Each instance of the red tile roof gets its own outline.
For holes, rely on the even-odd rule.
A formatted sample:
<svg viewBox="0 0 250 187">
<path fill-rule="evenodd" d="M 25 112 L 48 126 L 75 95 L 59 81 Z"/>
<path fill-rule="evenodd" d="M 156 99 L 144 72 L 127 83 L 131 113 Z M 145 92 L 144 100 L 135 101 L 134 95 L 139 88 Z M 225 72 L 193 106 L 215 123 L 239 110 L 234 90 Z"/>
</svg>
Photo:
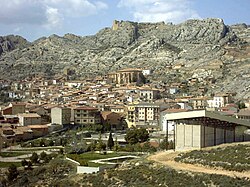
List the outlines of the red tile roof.
<svg viewBox="0 0 250 187">
<path fill-rule="evenodd" d="M 83 107 L 79 107 L 73 109 L 75 110 L 99 110 L 97 108 L 84 106 Z"/>
</svg>

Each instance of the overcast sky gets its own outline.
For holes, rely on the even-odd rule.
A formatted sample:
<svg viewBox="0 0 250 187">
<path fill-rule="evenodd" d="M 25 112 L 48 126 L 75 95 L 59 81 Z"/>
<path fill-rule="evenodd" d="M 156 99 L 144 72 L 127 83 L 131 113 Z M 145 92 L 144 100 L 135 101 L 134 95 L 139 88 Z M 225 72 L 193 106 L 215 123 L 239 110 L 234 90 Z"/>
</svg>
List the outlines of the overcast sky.
<svg viewBox="0 0 250 187">
<path fill-rule="evenodd" d="M 43 36 L 48 36 L 54 34 L 60 35 L 62 36 L 67 33 L 71 33 L 82 36 L 94 34 L 104 27 L 110 27 L 114 19 L 119 20 L 125 20 L 141 22 L 156 22 L 163 21 L 167 22 L 180 23 L 186 20 L 195 18 L 199 19 L 208 18 L 222 18 L 226 24 L 244 23 L 249 24 L 250 22 L 250 0 L 0 0 L 1 7 L 0 16 L 0 35 L 2 36 L 10 34 L 20 35 L 31 41 L 35 40 Z"/>
</svg>

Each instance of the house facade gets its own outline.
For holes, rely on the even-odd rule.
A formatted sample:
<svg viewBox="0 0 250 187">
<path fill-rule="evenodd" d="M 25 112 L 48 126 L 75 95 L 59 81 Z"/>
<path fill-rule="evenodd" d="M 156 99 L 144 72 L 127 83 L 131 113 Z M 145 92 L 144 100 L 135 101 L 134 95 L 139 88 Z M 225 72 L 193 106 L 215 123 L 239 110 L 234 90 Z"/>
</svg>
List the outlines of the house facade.
<svg viewBox="0 0 250 187">
<path fill-rule="evenodd" d="M 127 105 L 127 120 L 128 126 L 129 128 L 133 126 L 137 127 L 154 128 L 159 128 L 160 110 L 160 106 L 159 104 L 151 103 L 141 103 L 143 102 L 140 103 Z"/>
<path fill-rule="evenodd" d="M 119 114 L 114 112 L 108 111 L 103 111 L 101 112 L 102 120 L 103 125 L 107 125 L 110 126 L 111 129 L 121 130 L 125 128 L 123 125 L 123 117 Z"/>
<path fill-rule="evenodd" d="M 160 93 L 159 90 L 158 90 L 154 88 L 142 88 L 140 89 L 139 90 L 140 98 L 143 100 L 148 101 L 152 101 L 159 98 Z"/>
<path fill-rule="evenodd" d="M 101 122 L 101 116 L 100 112 L 97 108 L 89 107 L 85 106 L 87 107 L 78 107 L 74 109 L 74 124 L 77 125 L 89 125 L 100 124 Z"/>
<path fill-rule="evenodd" d="M 21 113 L 23 114 L 19 114 L 17 115 L 19 119 L 19 123 L 21 126 L 36 125 L 40 125 L 41 123 L 41 116 L 35 113 Z"/>
<path fill-rule="evenodd" d="M 218 94 L 214 96 L 212 100 L 208 100 L 208 107 L 211 108 L 218 108 L 223 107 L 227 104 L 232 102 L 232 96 L 229 94 Z"/>
</svg>

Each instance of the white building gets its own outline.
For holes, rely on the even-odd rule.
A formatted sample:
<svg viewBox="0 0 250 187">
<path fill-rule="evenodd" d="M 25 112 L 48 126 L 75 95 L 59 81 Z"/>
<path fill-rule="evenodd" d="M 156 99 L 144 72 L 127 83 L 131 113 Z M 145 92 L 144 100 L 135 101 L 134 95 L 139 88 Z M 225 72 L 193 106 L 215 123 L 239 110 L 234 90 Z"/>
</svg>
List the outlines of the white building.
<svg viewBox="0 0 250 187">
<path fill-rule="evenodd" d="M 174 127 L 174 140 L 175 149 L 178 150 L 199 149 L 210 146 L 214 146 L 225 143 L 248 141 L 250 140 L 250 136 L 244 133 L 250 128 L 249 121 L 239 119 L 219 114 L 220 113 L 211 112 L 203 110 L 199 110 L 195 111 L 191 111 L 174 113 L 169 113 L 166 117 L 167 119 L 175 122 Z"/>
<path fill-rule="evenodd" d="M 56 107 L 51 109 L 51 116 L 52 124 L 56 124 L 63 125 L 70 124 L 71 114 L 71 110 L 70 108 L 62 107 Z"/>
<path fill-rule="evenodd" d="M 208 107 L 211 108 L 218 108 L 223 107 L 227 104 L 232 102 L 232 99 L 230 95 L 228 94 L 217 94 L 219 95 L 215 95 L 212 100 L 207 100 Z"/>
<path fill-rule="evenodd" d="M 151 74 L 151 70 L 147 69 L 143 70 L 142 69 L 142 73 L 145 77 L 145 75 L 150 75 Z"/>
</svg>

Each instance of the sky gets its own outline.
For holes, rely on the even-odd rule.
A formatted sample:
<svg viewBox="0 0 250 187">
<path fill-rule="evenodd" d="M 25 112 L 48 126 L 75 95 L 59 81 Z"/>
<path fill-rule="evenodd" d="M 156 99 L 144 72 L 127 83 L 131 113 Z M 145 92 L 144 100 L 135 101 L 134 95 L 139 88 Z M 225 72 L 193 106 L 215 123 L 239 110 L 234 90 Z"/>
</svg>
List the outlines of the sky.
<svg viewBox="0 0 250 187">
<path fill-rule="evenodd" d="M 177 24 L 189 19 L 222 18 L 227 25 L 242 23 L 250 24 L 250 0 L 0 0 L 1 7 L 0 16 L 0 36 L 10 35 L 8 34 L 20 35 L 30 41 L 33 41 L 41 37 L 56 34 L 60 36 L 69 33 L 82 36 L 91 35 L 95 34 L 101 29 L 105 27 L 111 27 L 113 20 L 118 20 L 142 22 L 159 22 L 163 21 Z"/>
</svg>

